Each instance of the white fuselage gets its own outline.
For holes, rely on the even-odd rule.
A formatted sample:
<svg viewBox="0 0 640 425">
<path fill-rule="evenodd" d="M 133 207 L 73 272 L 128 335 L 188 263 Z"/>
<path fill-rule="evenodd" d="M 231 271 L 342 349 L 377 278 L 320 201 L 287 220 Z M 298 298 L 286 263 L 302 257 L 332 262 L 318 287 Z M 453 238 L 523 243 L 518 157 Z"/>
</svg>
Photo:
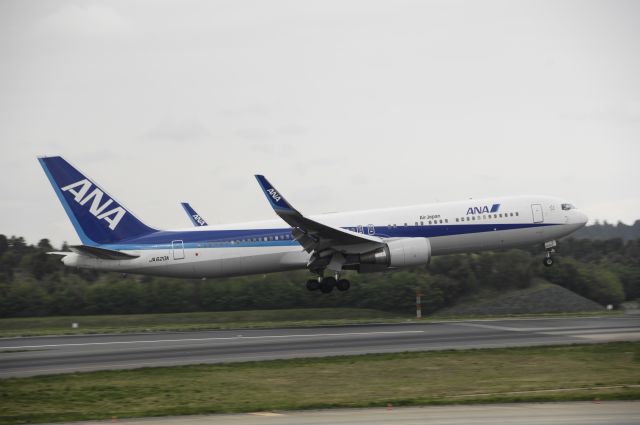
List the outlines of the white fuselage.
<svg viewBox="0 0 640 425">
<path fill-rule="evenodd" d="M 379 237 L 386 241 L 402 238 L 424 237 L 430 241 L 432 255 L 439 255 L 508 248 L 554 240 L 572 233 L 586 223 L 587 217 L 575 208 L 563 209 L 564 201 L 556 198 L 539 196 L 518 196 L 421 205 L 415 206 L 318 215 L 311 218 L 325 224 Z M 305 268 L 310 256 L 291 236 L 291 230 L 281 219 L 224 225 L 214 225 L 160 232 L 130 244 L 105 245 L 104 248 L 117 249 L 140 257 L 126 260 L 106 260 L 75 254 L 67 255 L 62 261 L 69 266 L 152 275 L 199 278 L 232 276 L 292 270 Z"/>
</svg>

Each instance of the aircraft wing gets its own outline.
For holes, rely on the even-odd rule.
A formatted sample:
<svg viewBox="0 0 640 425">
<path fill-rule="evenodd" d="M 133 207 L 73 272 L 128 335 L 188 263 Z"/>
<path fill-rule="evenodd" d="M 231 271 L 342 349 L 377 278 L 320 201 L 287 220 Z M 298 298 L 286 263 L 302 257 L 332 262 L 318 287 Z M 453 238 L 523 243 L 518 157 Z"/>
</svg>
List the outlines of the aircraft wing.
<svg viewBox="0 0 640 425">
<path fill-rule="evenodd" d="M 322 223 L 304 216 L 289 204 L 285 199 L 263 175 L 255 175 L 257 180 L 275 212 L 288 224 L 293 228 L 293 236 L 303 247 L 306 251 L 320 253 L 327 250 L 347 254 L 358 254 L 368 252 L 385 245 L 382 239 L 371 235 L 367 235 Z"/>
</svg>

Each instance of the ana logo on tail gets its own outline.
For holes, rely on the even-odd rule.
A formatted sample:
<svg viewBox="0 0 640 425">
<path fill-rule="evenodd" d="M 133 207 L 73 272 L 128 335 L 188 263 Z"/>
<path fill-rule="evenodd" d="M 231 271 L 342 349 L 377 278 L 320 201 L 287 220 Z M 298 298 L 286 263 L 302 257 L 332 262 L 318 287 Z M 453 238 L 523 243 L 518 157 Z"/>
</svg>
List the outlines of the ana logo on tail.
<svg viewBox="0 0 640 425">
<path fill-rule="evenodd" d="M 119 223 L 126 213 L 126 211 L 122 206 L 117 206 L 107 211 L 105 211 L 114 201 L 109 198 L 101 204 L 104 193 L 96 187 L 93 191 L 89 192 L 93 185 L 88 179 L 84 179 L 61 188 L 63 192 L 68 192 L 74 195 L 74 200 L 84 207 L 91 199 L 92 201 L 89 207 L 89 212 L 100 220 L 104 220 L 108 223 L 111 230 L 115 230 Z"/>
<path fill-rule="evenodd" d="M 276 202 L 278 202 L 281 200 L 281 196 L 279 195 L 275 189 L 271 188 L 267 190 L 267 191 Z"/>
<path fill-rule="evenodd" d="M 192 216 L 195 221 L 201 226 L 206 226 L 207 224 L 203 218 L 202 218 L 197 214 L 193 214 Z"/>
</svg>

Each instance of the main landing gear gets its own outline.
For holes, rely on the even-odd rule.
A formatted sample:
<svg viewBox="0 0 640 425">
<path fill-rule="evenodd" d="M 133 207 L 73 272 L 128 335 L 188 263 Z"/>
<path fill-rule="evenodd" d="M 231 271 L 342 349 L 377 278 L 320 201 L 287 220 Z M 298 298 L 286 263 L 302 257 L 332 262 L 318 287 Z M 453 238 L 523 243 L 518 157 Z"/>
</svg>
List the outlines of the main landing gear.
<svg viewBox="0 0 640 425">
<path fill-rule="evenodd" d="M 319 277 L 316 279 L 310 279 L 306 282 L 306 286 L 309 291 L 314 291 L 319 290 L 323 293 L 328 293 L 332 292 L 335 287 L 340 291 L 346 291 L 350 288 L 350 284 L 349 280 L 345 279 L 340 279 L 339 274 L 335 277 Z"/>
<path fill-rule="evenodd" d="M 555 247 L 557 246 L 557 242 L 554 240 L 546 242 L 545 243 L 545 250 L 546 252 L 545 257 L 543 261 L 544 266 L 549 267 L 551 267 L 554 263 L 554 261 L 552 257 L 552 254 L 556 252 Z"/>
</svg>

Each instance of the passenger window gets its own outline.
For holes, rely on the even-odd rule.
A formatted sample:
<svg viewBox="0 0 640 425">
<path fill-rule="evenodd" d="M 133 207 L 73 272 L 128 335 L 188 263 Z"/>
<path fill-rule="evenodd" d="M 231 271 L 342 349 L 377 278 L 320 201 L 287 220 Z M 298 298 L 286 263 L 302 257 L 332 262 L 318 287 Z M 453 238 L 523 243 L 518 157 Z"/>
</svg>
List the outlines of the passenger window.
<svg viewBox="0 0 640 425">
<path fill-rule="evenodd" d="M 422 221 L 420 221 L 420 225 L 423 226 L 424 226 L 424 222 Z"/>
<path fill-rule="evenodd" d="M 445 223 L 448 223 L 448 219 L 445 219 Z"/>
<path fill-rule="evenodd" d="M 517 212 L 514 214 L 517 216 L 519 216 L 519 213 Z"/>
<path fill-rule="evenodd" d="M 459 222 L 459 218 L 456 218 L 456 222 Z"/>
</svg>

